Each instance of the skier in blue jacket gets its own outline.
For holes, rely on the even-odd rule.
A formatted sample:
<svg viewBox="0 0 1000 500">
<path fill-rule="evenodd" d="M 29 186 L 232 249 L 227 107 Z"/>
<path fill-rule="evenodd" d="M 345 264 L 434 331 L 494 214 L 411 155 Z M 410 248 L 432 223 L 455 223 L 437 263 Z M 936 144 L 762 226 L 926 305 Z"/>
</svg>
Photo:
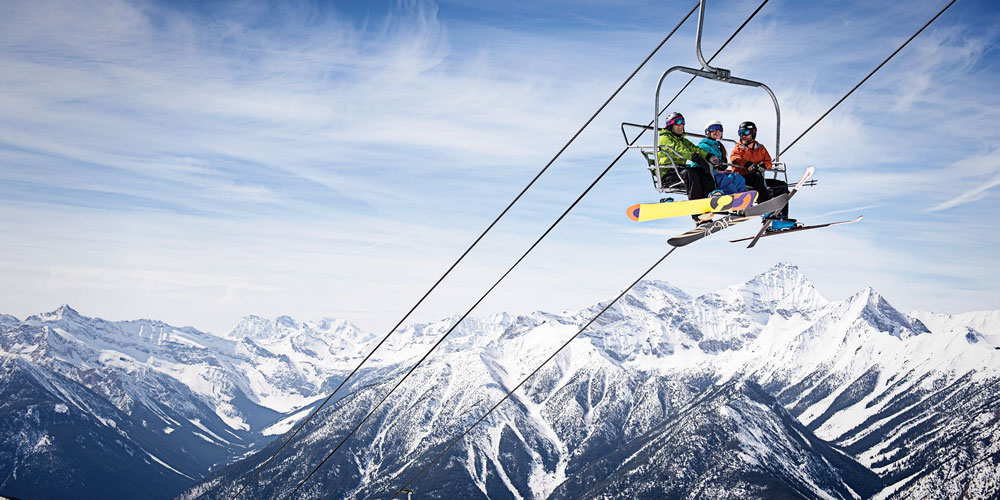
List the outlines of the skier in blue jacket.
<svg viewBox="0 0 1000 500">
<path fill-rule="evenodd" d="M 726 149 L 720 140 L 723 134 L 723 127 L 720 121 L 715 120 L 706 124 L 705 129 L 705 135 L 708 136 L 700 141 L 698 146 L 709 154 L 721 158 L 727 158 L 726 153 Z M 717 189 L 721 191 L 725 194 L 732 194 L 746 191 L 746 184 L 743 177 L 731 171 L 727 171 L 727 166 L 720 164 L 715 167 L 713 174 L 716 182 Z"/>
</svg>

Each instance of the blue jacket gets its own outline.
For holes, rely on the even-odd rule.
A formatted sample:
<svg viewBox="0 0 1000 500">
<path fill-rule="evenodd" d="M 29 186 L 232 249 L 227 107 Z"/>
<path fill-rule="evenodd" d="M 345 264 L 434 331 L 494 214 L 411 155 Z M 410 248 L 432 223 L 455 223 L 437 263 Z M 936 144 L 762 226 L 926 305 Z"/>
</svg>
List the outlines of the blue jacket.
<svg viewBox="0 0 1000 500">
<path fill-rule="evenodd" d="M 716 182 L 717 188 L 725 194 L 732 194 L 742 192 L 746 190 L 746 184 L 743 176 L 728 172 L 722 172 L 716 171 L 714 175 Z M 704 138 L 699 142 L 698 147 L 707 152 L 718 157 L 724 162 L 727 157 L 725 147 L 721 142 L 708 138 Z"/>
<path fill-rule="evenodd" d="M 747 189 L 744 177 L 734 172 L 715 172 L 714 177 L 716 182 L 717 188 L 725 194 L 733 194 L 746 191 Z"/>
<path fill-rule="evenodd" d="M 727 157 L 725 147 L 721 142 L 708 138 L 704 138 L 698 143 L 698 147 L 709 153 L 718 157 L 722 162 L 726 161 Z"/>
</svg>

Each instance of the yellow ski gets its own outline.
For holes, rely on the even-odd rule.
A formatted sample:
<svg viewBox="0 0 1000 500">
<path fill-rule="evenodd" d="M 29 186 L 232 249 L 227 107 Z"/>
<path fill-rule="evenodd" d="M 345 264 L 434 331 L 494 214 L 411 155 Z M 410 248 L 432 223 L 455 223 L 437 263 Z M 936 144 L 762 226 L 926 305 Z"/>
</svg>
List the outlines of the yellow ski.
<svg viewBox="0 0 1000 500">
<path fill-rule="evenodd" d="M 630 206 L 627 210 L 627 215 L 631 220 L 639 222 L 688 215 L 696 215 L 714 212 L 728 212 L 744 210 L 752 206 L 758 193 L 753 190 L 729 195 L 719 195 L 708 198 L 684 201 L 643 204 L 637 204 Z"/>
</svg>

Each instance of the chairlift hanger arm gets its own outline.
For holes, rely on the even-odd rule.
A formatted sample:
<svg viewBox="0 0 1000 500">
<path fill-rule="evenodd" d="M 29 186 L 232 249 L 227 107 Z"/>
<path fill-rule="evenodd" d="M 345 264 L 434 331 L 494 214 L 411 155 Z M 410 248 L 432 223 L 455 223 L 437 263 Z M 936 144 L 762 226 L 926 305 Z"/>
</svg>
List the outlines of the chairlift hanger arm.
<svg viewBox="0 0 1000 500">
<path fill-rule="evenodd" d="M 696 53 L 699 61 L 705 71 L 715 73 L 724 72 L 728 75 L 728 70 L 723 70 L 711 67 L 703 56 L 701 48 L 702 33 L 703 29 L 706 6 L 706 0 L 700 0 L 698 23 L 696 37 Z"/>
<path fill-rule="evenodd" d="M 654 119 L 653 123 L 654 137 L 658 137 L 659 133 L 659 105 L 660 93 L 663 82 L 671 72 L 678 71 L 720 82 L 762 88 L 770 97 L 775 107 L 776 117 L 776 140 L 774 161 L 779 161 L 780 141 L 780 130 L 781 126 L 780 117 L 780 108 L 776 97 L 769 87 L 762 83 L 746 79 L 728 76 L 724 79 L 720 79 L 717 73 L 708 72 L 703 70 L 681 66 L 674 66 L 665 71 L 661 76 L 657 84 L 654 103 Z"/>
<path fill-rule="evenodd" d="M 696 38 L 696 55 L 703 69 L 698 69 L 679 66 L 675 66 L 664 72 L 657 84 L 653 124 L 654 142 L 659 135 L 658 121 L 659 117 L 659 95 L 663 81 L 670 72 L 677 71 L 685 72 L 692 75 L 726 83 L 763 88 L 771 98 L 774 104 L 776 112 L 776 143 L 774 151 L 774 161 L 779 161 L 780 150 L 780 109 L 775 95 L 767 86 L 762 83 L 732 76 L 729 70 L 710 66 L 702 54 L 701 44 L 707 0 L 700 0 L 698 24 Z"/>
</svg>

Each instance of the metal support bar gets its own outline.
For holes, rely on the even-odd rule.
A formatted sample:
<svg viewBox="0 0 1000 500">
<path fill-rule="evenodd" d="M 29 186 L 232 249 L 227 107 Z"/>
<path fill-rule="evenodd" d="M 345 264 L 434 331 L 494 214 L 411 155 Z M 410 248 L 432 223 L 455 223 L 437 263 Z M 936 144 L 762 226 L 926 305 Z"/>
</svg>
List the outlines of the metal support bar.
<svg viewBox="0 0 1000 500">
<path fill-rule="evenodd" d="M 659 109 L 660 93 L 663 82 L 669 73 L 679 71 L 712 80 L 741 85 L 763 88 L 771 98 L 775 108 L 776 114 L 776 141 L 774 161 L 778 161 L 780 152 L 780 109 L 775 95 L 766 85 L 762 83 L 740 78 L 730 77 L 724 80 L 716 78 L 716 74 L 697 69 L 680 66 L 674 66 L 664 72 L 658 81 L 655 94 L 654 107 L 654 118 L 653 123 L 654 139 L 658 144 L 659 128 Z"/>
<path fill-rule="evenodd" d="M 707 0 L 699 0 L 699 14 L 696 38 L 696 55 L 702 67 L 699 69 L 681 66 L 674 66 L 665 71 L 660 77 L 657 83 L 654 102 L 654 117 L 651 127 L 634 124 L 629 125 L 653 130 L 653 139 L 654 163 L 658 165 L 660 152 L 659 141 L 660 129 L 659 125 L 660 107 L 660 92 L 664 81 L 671 72 L 677 71 L 719 82 L 761 88 L 768 94 L 774 105 L 776 115 L 775 140 L 773 163 L 780 164 L 781 149 L 780 144 L 781 116 L 778 101 L 772 90 L 763 83 L 743 78 L 733 77 L 728 69 L 712 67 L 703 56 L 701 46 Z M 662 189 L 658 182 L 654 182 L 658 190 Z M 624 127 L 626 123 L 622 123 L 622 133 L 625 135 Z M 774 169 L 783 173 L 784 169 Z M 686 134 L 691 135 L 703 136 L 696 134 Z M 785 180 L 787 184 L 787 175 Z"/>
<path fill-rule="evenodd" d="M 725 72 L 726 76 L 728 76 L 729 71 L 715 68 L 709 65 L 709 64 L 703 56 L 701 48 L 701 44 L 705 12 L 706 8 L 706 0 L 700 0 L 698 21 L 696 37 L 696 53 L 699 61 L 705 71 L 713 73 Z"/>
<path fill-rule="evenodd" d="M 654 134 L 653 141 L 658 144 L 659 129 L 658 125 L 659 117 L 659 96 L 661 87 L 664 80 L 669 73 L 675 71 L 681 71 L 695 76 L 726 83 L 763 88 L 767 92 L 775 106 L 776 116 L 776 143 L 774 151 L 774 161 L 779 161 L 780 150 L 780 109 L 775 95 L 767 86 L 762 83 L 746 79 L 731 76 L 730 70 L 711 67 L 702 54 L 701 44 L 707 0 L 700 0 L 698 24 L 696 38 L 696 55 L 703 69 L 698 69 L 680 66 L 675 66 L 664 72 L 657 84 L 654 112 L 653 129 Z"/>
</svg>

